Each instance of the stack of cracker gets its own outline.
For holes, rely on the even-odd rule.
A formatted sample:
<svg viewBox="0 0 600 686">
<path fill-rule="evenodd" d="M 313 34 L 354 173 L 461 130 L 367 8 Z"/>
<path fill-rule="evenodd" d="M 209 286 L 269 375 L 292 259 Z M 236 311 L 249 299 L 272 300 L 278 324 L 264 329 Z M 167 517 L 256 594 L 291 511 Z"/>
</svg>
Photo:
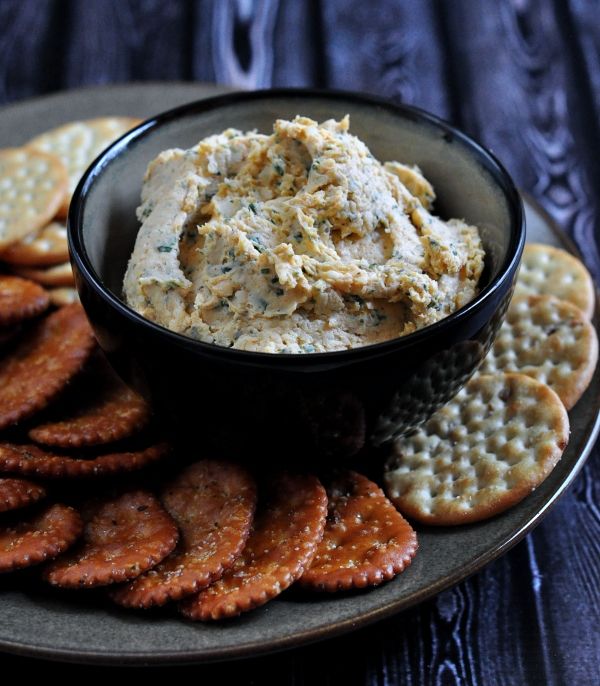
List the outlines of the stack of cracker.
<svg viewBox="0 0 600 686">
<path fill-rule="evenodd" d="M 543 482 L 561 458 L 569 437 L 569 410 L 575 406 L 591 381 L 598 360 L 598 337 L 590 319 L 594 311 L 594 289 L 592 279 L 582 263 L 564 250 L 541 244 L 528 244 L 525 249 L 514 296 L 498 337 L 479 371 L 452 401 L 438 411 L 414 434 L 396 440 L 384 471 L 386 493 L 402 513 L 419 522 L 445 526 L 474 522 L 496 515 L 520 501 Z"/>
<path fill-rule="evenodd" d="M 77 300 L 69 258 L 65 220 L 73 192 L 85 170 L 98 154 L 117 138 L 140 122 L 130 117 L 104 117 L 96 119 L 70 123 L 37 136 L 23 147 L 0 150 L 0 261 L 7 271 L 40 284 L 48 291 L 51 302 L 57 306 L 68 304 Z"/>
<path fill-rule="evenodd" d="M 28 573 L 48 585 L 63 589 L 107 588 L 107 597 L 124 608 L 147 608 L 169 604 L 188 619 L 205 621 L 233 617 L 269 602 L 295 583 L 307 590 L 330 592 L 377 585 L 404 571 L 417 551 L 416 533 L 376 484 L 356 472 L 343 472 L 323 483 L 316 475 L 282 472 L 257 475 L 232 462 L 175 454 L 161 436 L 148 404 L 119 380 L 101 354 L 73 287 L 64 220 L 72 193 L 85 168 L 109 142 L 138 122 L 128 118 L 110 118 L 73 123 L 39 136 L 23 148 L 0 151 L 0 387 L 0 572 Z"/>
</svg>

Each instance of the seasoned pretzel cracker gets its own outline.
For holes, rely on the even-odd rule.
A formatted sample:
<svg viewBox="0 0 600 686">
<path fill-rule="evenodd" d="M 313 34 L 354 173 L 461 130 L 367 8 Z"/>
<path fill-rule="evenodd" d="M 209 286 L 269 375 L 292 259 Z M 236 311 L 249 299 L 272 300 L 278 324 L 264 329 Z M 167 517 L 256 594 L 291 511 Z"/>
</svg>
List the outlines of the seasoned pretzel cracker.
<svg viewBox="0 0 600 686">
<path fill-rule="evenodd" d="M 418 547 L 416 533 L 409 524 L 399 513 L 377 485 L 357 472 L 346 472 L 337 476 L 327 488 L 328 500 L 328 516 L 323 538 L 319 544 L 314 559 L 299 581 L 299 585 L 306 589 L 330 592 L 377 585 L 396 576 L 408 566 L 416 553 Z"/>
<path fill-rule="evenodd" d="M 221 577 L 239 555 L 248 537 L 256 503 L 256 486 L 252 477 L 243 469 L 235 464 L 213 460 L 203 460 L 187 468 L 167 486 L 161 497 L 163 504 L 180 529 L 180 540 L 176 549 L 158 566 L 123 587 L 115 589 L 111 594 L 112 599 L 122 606 L 144 608 L 179 599 L 203 589 Z"/>
<path fill-rule="evenodd" d="M 273 478 L 265 494 L 259 494 L 263 499 L 247 543 L 240 556 L 233 565 L 220 579 L 198 594 L 183 601 L 180 606 L 182 613 L 190 619 L 206 621 L 232 617 L 262 605 L 281 593 L 300 577 L 313 559 L 324 530 L 327 507 L 326 492 L 316 477 L 287 474 L 283 473 Z"/>
</svg>

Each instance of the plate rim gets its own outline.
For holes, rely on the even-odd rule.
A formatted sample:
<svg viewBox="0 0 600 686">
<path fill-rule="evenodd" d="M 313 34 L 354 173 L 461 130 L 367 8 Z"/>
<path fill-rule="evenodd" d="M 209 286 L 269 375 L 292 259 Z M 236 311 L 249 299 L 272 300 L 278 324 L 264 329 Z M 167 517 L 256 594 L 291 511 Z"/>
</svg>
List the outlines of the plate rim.
<svg viewBox="0 0 600 686">
<path fill-rule="evenodd" d="M 508 552 L 543 520 L 569 488 L 580 472 L 594 446 L 600 432 L 600 404 L 599 400 L 595 418 L 587 427 L 587 434 L 583 439 L 583 447 L 566 476 L 542 507 L 526 521 L 503 542 L 492 549 L 483 552 L 453 574 L 410 595 L 365 612 L 359 618 L 338 620 L 327 626 L 308 629 L 280 638 L 270 639 L 268 644 L 255 640 L 240 647 L 233 646 L 176 652 L 171 649 L 165 652 L 147 651 L 107 651 L 51 647 L 0 638 L 0 651 L 16 655 L 70 663 L 104 665 L 150 665 L 205 664 L 229 660 L 240 660 L 297 648 L 342 635 L 366 627 L 416 605 L 465 580 Z M 186 81 L 146 81 L 92 86 L 65 91 L 58 91 L 4 105 L 0 109 L 0 117 L 3 113 L 18 111 L 53 98 L 59 99 L 86 92 L 107 93 L 140 87 L 149 89 L 159 87 L 188 88 L 213 88 L 215 92 L 227 90 L 223 85 Z M 538 201 L 528 193 L 518 189 L 525 205 L 529 205 L 538 213 L 563 247 L 581 258 L 581 253 L 575 243 L 559 226 Z M 596 285 L 596 317 L 600 307 Z"/>
</svg>

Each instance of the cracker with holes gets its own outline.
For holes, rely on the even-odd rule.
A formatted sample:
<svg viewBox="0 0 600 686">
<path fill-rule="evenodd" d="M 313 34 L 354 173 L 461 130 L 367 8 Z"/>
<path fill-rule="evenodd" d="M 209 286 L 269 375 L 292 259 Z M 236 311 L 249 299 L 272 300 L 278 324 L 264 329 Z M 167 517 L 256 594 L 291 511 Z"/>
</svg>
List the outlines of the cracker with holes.
<svg viewBox="0 0 600 686">
<path fill-rule="evenodd" d="M 332 592 L 377 585 L 396 576 L 409 565 L 417 550 L 417 539 L 415 531 L 399 513 L 377 485 L 365 477 L 355 472 L 345 472 L 335 477 L 327 489 L 328 501 L 328 515 L 324 534 L 311 565 L 298 582 L 300 586 L 311 590 Z"/>
<path fill-rule="evenodd" d="M 68 384 L 81 369 L 95 348 L 95 340 L 82 308 L 78 304 L 62 308 L 45 317 L 9 355 L 0 361 L 0 430 L 29 417 L 47 406 Z"/>
<path fill-rule="evenodd" d="M 591 318 L 594 311 L 595 297 L 593 281 L 585 266 L 574 256 L 562 249 L 543 244 L 530 243 L 525 246 L 515 291 L 515 295 L 550 295 L 571 302 L 582 310 L 587 317 Z"/>
<path fill-rule="evenodd" d="M 55 558 L 73 545 L 81 533 L 83 525 L 79 514 L 71 507 L 59 504 L 54 504 L 22 520 L 0 526 L 0 572 L 6 572 L 24 568 Z"/>
<path fill-rule="evenodd" d="M 52 154 L 59 158 L 68 171 L 68 190 L 59 210 L 59 216 L 66 216 L 71 197 L 80 179 L 87 168 L 96 157 L 116 139 L 138 124 L 141 120 L 129 117 L 104 117 L 88 120 L 71 122 L 42 134 L 36 137 L 28 143 L 27 148 Z"/>
<path fill-rule="evenodd" d="M 52 222 L 12 244 L 0 253 L 0 259 L 12 265 L 18 265 L 32 267 L 43 267 L 67 262 L 69 258 L 67 232 L 64 223 L 58 222 Z"/>
<path fill-rule="evenodd" d="M 221 619 L 235 616 L 264 604 L 281 593 L 299 578 L 312 561 L 324 531 L 327 509 L 326 491 L 315 476 L 293 475 L 284 473 L 272 478 L 264 493 L 259 493 L 259 509 L 250 535 L 241 555 L 220 579 L 198 594 L 182 601 L 180 608 L 183 614 L 190 619 L 204 621 Z"/>
<path fill-rule="evenodd" d="M 57 157 L 35 150 L 22 148 L 0 149 L 0 250 L 36 231 L 50 222 L 64 202 L 68 182 L 66 169 Z"/>
<path fill-rule="evenodd" d="M 45 497 L 46 493 L 46 489 L 41 485 L 22 478 L 0 478 L 0 512 L 8 511 L 20 508 L 34 503 Z"/>
<path fill-rule="evenodd" d="M 513 299 L 497 338 L 480 371 L 487 374 L 501 371 L 522 373 L 545 383 L 557 393 L 568 410 L 574 406 L 590 383 L 598 358 L 598 339 L 595 329 L 584 314 L 572 303 L 549 296 L 522 296 Z"/>
<path fill-rule="evenodd" d="M 29 280 L 7 275 L 0 275 L 0 327 L 11 327 L 44 312 L 48 308 L 50 301 L 48 294 L 41 286 Z"/>
<path fill-rule="evenodd" d="M 80 458 L 70 455 L 59 455 L 34 445 L 27 445 L 7 443 L 0 443 L 0 473 L 53 479 L 70 478 L 96 478 L 136 471 L 156 462 L 170 453 L 170 446 L 166 443 L 160 443 L 141 450 L 105 454 L 100 456 Z"/>
<path fill-rule="evenodd" d="M 248 537 L 256 503 L 256 486 L 253 478 L 242 467 L 222 461 L 204 460 L 187 468 L 166 488 L 161 497 L 164 506 L 180 529 L 180 540 L 176 549 L 158 566 L 125 586 L 114 590 L 111 594 L 112 599 L 122 606 L 140 608 L 162 605 L 169 601 L 178 600 L 201 590 L 220 578 L 240 554 Z"/>
<path fill-rule="evenodd" d="M 12 271 L 21 277 L 29 279 L 49 288 L 66 287 L 74 287 L 75 283 L 71 266 L 69 262 L 65 262 L 60 264 L 46 267 L 35 267 L 13 266 Z"/>
<path fill-rule="evenodd" d="M 45 568 L 43 576 L 50 584 L 63 588 L 88 588 L 107 585 L 135 578 L 160 562 L 174 549 L 178 539 L 177 527 L 155 496 L 148 492 L 140 490 L 126 493 L 116 497 L 101 498 L 87 503 L 81 511 L 84 522 L 82 541 L 70 552 L 51 563 Z"/>
<path fill-rule="evenodd" d="M 150 417 L 150 408 L 141 396 L 124 384 L 107 364 L 102 364 L 86 380 L 85 389 L 78 389 L 76 400 L 78 406 L 65 409 L 63 402 L 62 418 L 35 426 L 29 432 L 29 438 L 34 442 L 53 447 L 70 449 L 108 444 L 128 438 L 138 432 L 146 426 Z"/>
<path fill-rule="evenodd" d="M 414 434 L 396 440 L 384 472 L 385 489 L 388 496 L 403 514 L 420 522 L 437 525 L 457 525 L 489 518 L 516 504 L 542 483 L 560 459 L 568 442 L 569 422 L 567 413 L 556 393 L 543 383 L 522 374 L 476 375 L 449 404 L 439 410 Z"/>
</svg>

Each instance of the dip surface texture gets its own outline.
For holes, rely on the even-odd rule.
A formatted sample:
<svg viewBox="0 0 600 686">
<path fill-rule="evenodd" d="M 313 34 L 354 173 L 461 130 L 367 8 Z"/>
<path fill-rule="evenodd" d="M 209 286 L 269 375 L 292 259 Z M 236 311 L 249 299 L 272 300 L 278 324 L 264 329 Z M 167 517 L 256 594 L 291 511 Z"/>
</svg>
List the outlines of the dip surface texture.
<svg viewBox="0 0 600 686">
<path fill-rule="evenodd" d="M 126 302 L 143 316 L 167 328 L 202 341 L 239 349 L 277 353 L 304 353 L 342 350 L 376 343 L 405 335 L 447 316 L 475 296 L 485 257 L 477 228 L 457 219 L 443 221 L 431 213 L 434 190 L 418 169 L 395 162 L 379 163 L 363 142 L 348 132 L 349 119 L 319 123 L 299 115 L 292 121 L 276 120 L 272 136 L 230 129 L 203 140 L 189 150 L 174 149 L 163 152 L 147 167 L 138 218 L 142 223 L 123 283 Z"/>
</svg>

